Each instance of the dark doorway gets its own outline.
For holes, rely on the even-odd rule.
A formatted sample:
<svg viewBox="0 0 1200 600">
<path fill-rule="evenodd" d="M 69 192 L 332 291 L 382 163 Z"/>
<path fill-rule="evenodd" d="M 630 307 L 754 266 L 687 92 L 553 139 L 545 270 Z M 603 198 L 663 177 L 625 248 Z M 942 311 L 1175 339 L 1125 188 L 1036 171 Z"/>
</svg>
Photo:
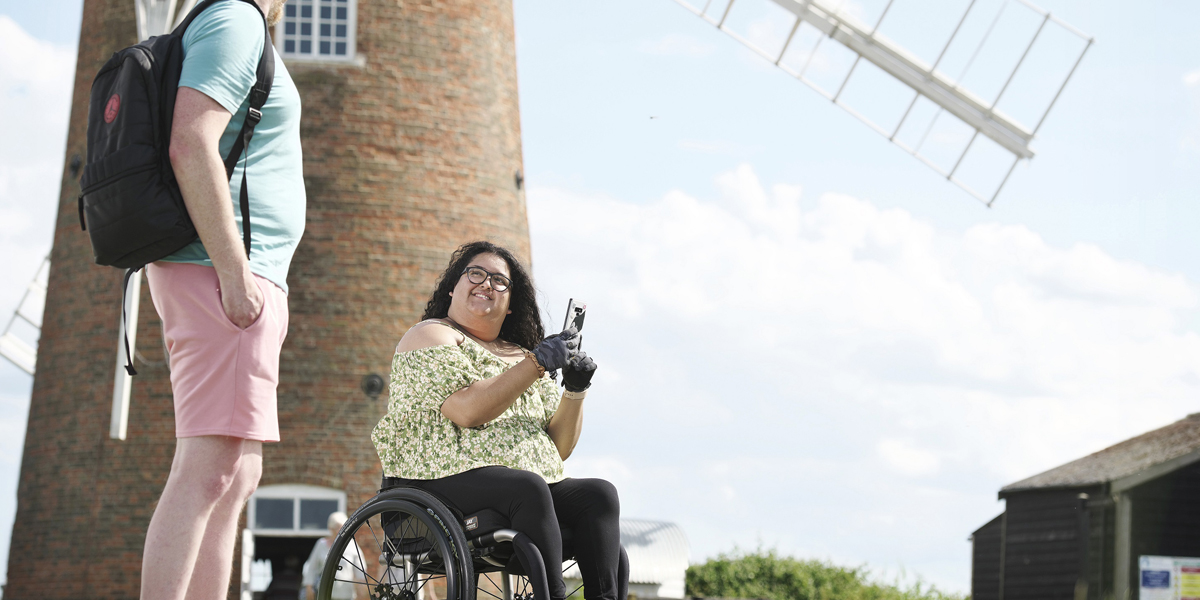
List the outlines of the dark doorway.
<svg viewBox="0 0 1200 600">
<path fill-rule="evenodd" d="M 281 537 L 255 536 L 254 560 L 271 560 L 272 581 L 264 592 L 255 594 L 255 600 L 298 600 L 302 587 L 302 567 L 319 537 Z"/>
</svg>

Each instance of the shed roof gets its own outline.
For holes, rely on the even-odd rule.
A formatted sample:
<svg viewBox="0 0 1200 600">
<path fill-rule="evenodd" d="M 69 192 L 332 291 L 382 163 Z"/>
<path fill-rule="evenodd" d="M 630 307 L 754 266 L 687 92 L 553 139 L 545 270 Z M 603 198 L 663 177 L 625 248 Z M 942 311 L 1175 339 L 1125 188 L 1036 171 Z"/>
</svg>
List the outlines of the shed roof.
<svg viewBox="0 0 1200 600">
<path fill-rule="evenodd" d="M 1081 487 L 1109 483 L 1114 484 L 1114 491 L 1126 489 L 1175 470 L 1200 459 L 1200 413 L 1194 413 L 1183 419 L 1159 429 L 1148 432 L 1095 453 L 1006 486 L 1000 490 L 1001 498 L 1013 492 L 1042 489 Z"/>
</svg>

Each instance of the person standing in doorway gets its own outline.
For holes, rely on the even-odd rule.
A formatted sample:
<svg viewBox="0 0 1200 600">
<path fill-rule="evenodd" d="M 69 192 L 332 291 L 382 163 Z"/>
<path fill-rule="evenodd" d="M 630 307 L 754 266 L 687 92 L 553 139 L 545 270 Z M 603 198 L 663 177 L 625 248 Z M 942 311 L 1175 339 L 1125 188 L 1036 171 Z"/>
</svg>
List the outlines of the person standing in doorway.
<svg viewBox="0 0 1200 600">
<path fill-rule="evenodd" d="M 301 600 L 315 600 L 321 576 L 330 557 L 328 556 L 334 540 L 348 518 L 345 513 L 339 511 L 331 514 L 327 520 L 329 535 L 318 539 L 303 567 L 303 576 L 302 583 L 304 591 Z M 344 573 L 342 581 L 335 581 L 332 586 L 331 599 L 336 600 L 356 600 L 362 594 L 356 594 L 357 585 L 351 582 L 366 583 L 366 567 L 362 559 L 362 553 L 355 540 L 350 540 L 341 558 Z"/>
<path fill-rule="evenodd" d="M 280 441 L 276 405 L 280 350 L 288 329 L 287 271 L 304 229 L 306 200 L 302 172 L 299 93 L 276 52 L 273 85 L 250 144 L 230 179 L 222 162 L 249 113 L 248 98 L 264 48 L 264 14 L 270 26 L 281 20 L 285 0 L 222 0 L 207 8 L 189 26 L 183 38 L 184 61 L 172 123 L 170 159 L 188 211 L 200 237 L 194 243 L 146 268 L 154 305 L 162 320 L 175 406 L 177 444 L 171 470 L 146 534 L 140 592 L 143 600 L 219 599 L 227 597 L 240 511 L 258 483 L 262 468 L 262 443 Z M 242 242 L 242 215 L 237 203 L 243 168 L 247 170 L 252 235 L 249 257 Z"/>
</svg>

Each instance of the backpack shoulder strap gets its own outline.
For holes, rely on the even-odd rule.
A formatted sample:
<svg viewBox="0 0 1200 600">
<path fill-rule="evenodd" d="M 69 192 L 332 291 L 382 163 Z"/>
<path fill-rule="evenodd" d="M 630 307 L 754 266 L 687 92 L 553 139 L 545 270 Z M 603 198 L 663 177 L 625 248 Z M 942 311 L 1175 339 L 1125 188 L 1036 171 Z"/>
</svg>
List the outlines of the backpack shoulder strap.
<svg viewBox="0 0 1200 600">
<path fill-rule="evenodd" d="M 248 149 L 255 128 L 262 118 L 261 110 L 269 97 L 273 82 L 275 69 L 275 59 L 273 46 L 268 26 L 264 15 L 263 19 L 264 35 L 263 51 L 256 72 L 256 80 L 249 95 L 249 108 L 241 130 L 225 160 L 227 177 L 231 177 L 238 160 Z M 246 170 L 244 168 L 239 195 L 239 204 L 242 216 L 243 241 L 246 253 L 249 258 L 251 245 L 251 229 Z M 252 0 L 243 0 L 248 2 L 258 8 Z"/>
<path fill-rule="evenodd" d="M 261 110 L 267 101 L 273 84 L 275 65 L 274 49 L 265 17 L 256 3 L 252 0 L 241 0 L 255 7 L 263 17 L 264 37 L 264 44 L 262 54 L 256 70 L 256 81 L 249 94 L 249 109 L 241 131 L 225 160 L 227 176 L 231 177 L 238 159 L 248 145 L 255 128 L 262 117 Z"/>
</svg>

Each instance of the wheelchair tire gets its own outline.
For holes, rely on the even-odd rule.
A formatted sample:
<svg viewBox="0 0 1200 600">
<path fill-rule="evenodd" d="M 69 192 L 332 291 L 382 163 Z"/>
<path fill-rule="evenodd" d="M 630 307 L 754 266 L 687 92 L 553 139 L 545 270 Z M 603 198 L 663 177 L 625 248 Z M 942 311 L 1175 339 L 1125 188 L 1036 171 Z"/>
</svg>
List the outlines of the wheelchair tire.
<svg viewBox="0 0 1200 600">
<path fill-rule="evenodd" d="M 331 546 L 318 587 L 317 600 L 331 600 L 335 582 L 347 582 L 355 587 L 355 597 L 377 600 L 476 600 L 475 577 L 466 540 L 456 515 L 432 495 L 415 488 L 397 488 L 382 492 L 363 505 L 350 516 Z M 354 562 L 344 559 L 353 540 L 356 546 L 349 553 Z M 395 566 L 397 561 L 409 567 L 385 566 L 385 562 Z"/>
</svg>

